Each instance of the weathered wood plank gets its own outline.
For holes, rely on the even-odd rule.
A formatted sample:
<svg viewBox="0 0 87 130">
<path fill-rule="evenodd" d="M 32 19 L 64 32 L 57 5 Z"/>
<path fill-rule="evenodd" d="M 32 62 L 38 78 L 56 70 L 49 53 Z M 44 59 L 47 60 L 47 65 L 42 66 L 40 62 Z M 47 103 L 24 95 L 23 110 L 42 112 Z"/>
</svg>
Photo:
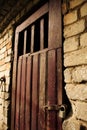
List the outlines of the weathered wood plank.
<svg viewBox="0 0 87 130">
<path fill-rule="evenodd" d="M 58 48 L 60 49 L 57 49 L 57 104 L 60 105 L 63 103 L 63 94 L 62 81 L 63 80 L 62 77 L 63 77 L 62 74 L 62 48 Z M 62 119 L 57 116 L 57 130 L 62 130 Z"/>
<path fill-rule="evenodd" d="M 46 53 L 41 53 L 40 56 L 40 68 L 39 83 L 39 110 L 38 125 L 38 130 L 45 130 L 46 129 L 45 122 L 46 124 L 45 119 L 45 112 L 43 108 L 44 105 L 45 107 L 46 93 Z"/>
<path fill-rule="evenodd" d="M 24 33 L 24 49 L 23 54 L 26 54 L 26 49 L 27 37 L 27 30 L 25 30 Z"/>
<path fill-rule="evenodd" d="M 35 30 L 35 26 L 34 24 L 31 28 L 31 53 L 35 52 L 34 51 L 34 40 Z"/>
<path fill-rule="evenodd" d="M 61 13 L 62 15 L 61 10 L 61 0 L 49 0 L 49 32 L 48 47 L 51 48 L 56 48 L 62 46 L 62 24 L 61 17 L 62 19 Z"/>
<path fill-rule="evenodd" d="M 22 65 L 22 69 L 21 80 L 21 97 L 20 101 L 21 99 L 20 104 L 20 130 L 24 130 L 25 128 L 25 88 L 26 74 L 26 57 L 23 57 Z"/>
<path fill-rule="evenodd" d="M 47 3 L 39 9 L 25 21 L 23 23 L 17 27 L 17 31 L 20 32 L 26 28 L 31 24 L 34 22 L 42 16 L 48 12 L 48 3 Z"/>
<path fill-rule="evenodd" d="M 19 58 L 18 63 L 18 69 L 17 73 L 18 71 L 17 78 L 17 84 L 16 97 L 16 107 L 15 120 L 15 130 L 19 130 L 20 126 L 19 124 L 20 122 L 19 114 L 20 112 L 20 98 L 21 90 L 20 92 L 21 88 L 21 71 L 22 67 L 21 69 L 22 65 L 21 67 L 22 63 L 22 60 L 23 59 Z"/>
<path fill-rule="evenodd" d="M 40 24 L 40 50 L 44 49 L 44 19 L 41 19 Z"/>
<path fill-rule="evenodd" d="M 38 125 L 37 127 L 38 123 L 38 92 L 39 88 L 38 83 L 38 75 L 39 77 L 38 73 L 39 75 L 38 70 L 38 66 L 39 68 L 38 63 L 38 55 L 34 55 L 36 56 L 33 56 L 33 68 L 32 72 L 33 70 L 32 75 L 32 111 L 31 120 L 32 118 L 31 123 L 31 130 L 37 130 L 37 129 Z"/>
<path fill-rule="evenodd" d="M 31 92 L 32 94 L 31 89 L 31 79 L 32 73 L 31 75 L 32 63 L 32 58 L 29 56 L 27 59 L 27 65 L 26 78 L 26 93 L 25 106 L 25 130 L 30 130 L 31 114 Z"/>
<path fill-rule="evenodd" d="M 49 91 L 47 91 L 48 97 L 47 95 L 48 99 L 48 103 L 46 104 L 51 105 L 55 105 L 57 103 L 56 100 L 56 95 L 57 97 L 56 93 L 57 89 L 56 91 L 56 54 L 55 50 L 52 50 L 48 52 L 48 86 L 47 90 Z M 56 111 L 48 111 L 47 116 L 47 130 L 56 130 L 56 122 L 57 124 L 56 119 Z"/>
</svg>

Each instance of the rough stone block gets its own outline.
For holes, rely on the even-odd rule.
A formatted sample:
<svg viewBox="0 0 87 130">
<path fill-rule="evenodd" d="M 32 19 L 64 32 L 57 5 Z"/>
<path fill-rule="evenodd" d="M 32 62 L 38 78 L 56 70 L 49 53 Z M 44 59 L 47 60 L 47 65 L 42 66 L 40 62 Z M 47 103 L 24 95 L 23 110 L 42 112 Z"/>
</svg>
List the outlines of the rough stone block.
<svg viewBox="0 0 87 130">
<path fill-rule="evenodd" d="M 82 121 L 87 121 L 87 103 L 85 102 L 76 102 L 76 115 L 77 119 L 84 120 Z"/>
<path fill-rule="evenodd" d="M 72 100 L 70 99 L 75 100 L 87 101 L 87 84 L 67 84 L 65 87 L 66 92 L 69 99 Z"/>
<path fill-rule="evenodd" d="M 0 50 L 0 54 L 4 53 L 6 50 L 6 46 L 4 47 Z"/>
<path fill-rule="evenodd" d="M 7 56 L 5 59 L 5 63 L 12 61 L 11 60 L 11 55 Z"/>
<path fill-rule="evenodd" d="M 80 12 L 81 16 L 82 17 L 87 15 L 87 3 L 85 3 L 81 8 Z"/>
<path fill-rule="evenodd" d="M 81 47 L 86 47 L 87 45 L 87 33 L 85 33 L 81 35 L 80 38 L 80 43 Z"/>
<path fill-rule="evenodd" d="M 64 52 L 68 52 L 73 51 L 78 49 L 79 45 L 79 40 L 77 36 L 76 36 L 69 38 L 64 41 Z"/>
<path fill-rule="evenodd" d="M 78 82 L 78 83 L 82 82 L 87 81 L 87 66 L 82 66 L 78 67 L 77 66 L 74 70 L 73 68 L 72 74 L 72 78 L 73 82 Z"/>
<path fill-rule="evenodd" d="M 87 47 L 82 49 L 81 49 L 77 51 L 72 52 L 67 54 L 65 54 L 64 59 L 64 65 L 65 67 L 69 66 L 73 66 L 80 65 L 87 64 Z"/>
<path fill-rule="evenodd" d="M 73 9 L 73 8 L 78 6 L 84 2 L 86 0 L 74 0 L 70 1 L 70 8 Z"/>
<path fill-rule="evenodd" d="M 80 122 L 73 118 L 72 118 L 65 120 L 63 123 L 63 130 L 80 130 L 80 124 L 81 126 Z"/>
<path fill-rule="evenodd" d="M 66 38 L 80 33 L 84 31 L 85 29 L 85 20 L 83 19 L 79 21 L 75 23 L 74 23 L 71 25 L 66 26 L 64 29 L 64 37 Z"/>
<path fill-rule="evenodd" d="M 10 95 L 10 94 L 6 92 L 2 92 L 1 94 L 1 98 L 7 100 L 5 99 L 9 99 Z"/>
<path fill-rule="evenodd" d="M 64 75 L 64 81 L 67 83 L 71 83 L 72 82 L 72 78 L 71 71 L 72 73 L 72 68 L 67 68 L 66 70 L 65 68 Z"/>
<path fill-rule="evenodd" d="M 64 25 L 67 25 L 72 23 L 78 20 L 76 19 L 78 18 L 77 15 L 77 10 L 74 11 L 69 13 L 64 16 Z"/>
</svg>

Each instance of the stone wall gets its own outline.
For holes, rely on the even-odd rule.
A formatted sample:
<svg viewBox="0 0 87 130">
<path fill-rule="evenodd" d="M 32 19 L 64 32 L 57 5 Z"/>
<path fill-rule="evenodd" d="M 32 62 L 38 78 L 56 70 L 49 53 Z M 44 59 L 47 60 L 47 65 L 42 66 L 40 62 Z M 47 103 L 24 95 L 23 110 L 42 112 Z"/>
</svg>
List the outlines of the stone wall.
<svg viewBox="0 0 87 130">
<path fill-rule="evenodd" d="M 9 29 L 6 34 L 3 35 L 0 39 L 0 78 L 4 76 L 5 76 L 5 81 L 6 79 L 5 83 L 3 82 L 1 83 L 0 81 L 0 130 L 7 130 L 9 122 L 8 118 L 10 113 L 9 114 L 10 110 L 9 112 L 10 104 L 10 99 L 9 101 L 10 97 L 10 80 L 11 74 L 10 76 L 11 72 L 12 54 L 12 32 L 14 32 L 10 29 Z"/>
<path fill-rule="evenodd" d="M 85 0 L 69 0 L 69 2 L 66 6 L 66 3 L 63 4 L 63 11 L 64 19 L 63 17 L 64 29 L 64 37 L 65 39 L 63 44 L 64 54 L 64 68 L 65 66 L 64 75 L 64 82 L 66 83 L 65 88 L 65 90 L 71 104 L 71 110 L 69 115 L 68 115 L 63 123 L 63 130 L 86 130 L 87 128 L 87 1 Z"/>
</svg>

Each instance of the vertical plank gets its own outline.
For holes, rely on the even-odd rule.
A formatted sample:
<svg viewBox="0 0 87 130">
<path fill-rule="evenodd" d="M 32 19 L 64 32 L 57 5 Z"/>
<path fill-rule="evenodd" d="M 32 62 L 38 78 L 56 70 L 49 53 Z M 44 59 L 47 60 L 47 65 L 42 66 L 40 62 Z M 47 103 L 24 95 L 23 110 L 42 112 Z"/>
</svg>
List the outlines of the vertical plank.
<svg viewBox="0 0 87 130">
<path fill-rule="evenodd" d="M 21 80 L 21 95 L 20 108 L 20 130 L 24 130 L 25 128 L 25 87 L 26 83 L 25 85 L 26 77 L 26 57 L 23 57 L 22 66 L 22 73 L 21 77 L 22 75 Z"/>
<path fill-rule="evenodd" d="M 35 29 L 35 25 L 32 25 L 31 30 L 31 54 L 34 50 L 34 39 Z"/>
<path fill-rule="evenodd" d="M 18 42 L 19 32 L 18 34 L 16 29 L 15 36 L 15 47 L 14 52 L 15 50 L 14 60 L 13 69 L 13 73 L 12 86 L 12 93 L 11 106 L 11 130 L 14 130 L 15 126 L 15 100 L 16 94 L 15 96 L 16 92 L 16 77 L 17 73 L 16 75 L 17 70 L 16 72 L 17 64 L 17 57 L 18 49 L 17 51 L 18 47 L 17 49 Z"/>
<path fill-rule="evenodd" d="M 38 126 L 38 130 L 45 130 L 46 129 L 45 122 L 45 112 L 43 108 L 44 105 L 45 107 L 45 102 L 46 98 L 45 100 L 46 96 L 45 98 L 46 90 L 46 53 L 41 53 L 40 56 L 40 74 L 39 78 L 40 76 L 39 81 L 39 113 Z"/>
<path fill-rule="evenodd" d="M 56 100 L 56 55 L 55 50 L 52 50 L 48 52 L 48 89 L 47 87 L 48 91 L 48 105 L 53 105 L 57 103 Z M 56 112 L 54 111 L 48 111 L 47 118 L 47 130 L 56 130 L 56 122 L 57 124 L 56 119 Z"/>
<path fill-rule="evenodd" d="M 62 90 L 63 92 L 62 87 L 62 48 L 58 48 L 60 49 L 57 49 L 57 99 L 58 105 L 61 105 L 63 100 L 63 97 Z M 57 116 L 57 130 L 62 130 L 62 119 Z"/>
<path fill-rule="evenodd" d="M 32 58 L 29 56 L 27 59 L 27 67 L 26 76 L 27 74 L 26 79 L 26 95 L 25 108 L 25 130 L 30 130 L 30 125 L 31 111 L 31 72 L 32 66 L 31 68 L 32 64 Z"/>
<path fill-rule="evenodd" d="M 25 30 L 24 33 L 24 49 L 23 54 L 26 54 L 26 49 L 27 37 L 27 30 Z"/>
<path fill-rule="evenodd" d="M 44 49 L 44 19 L 41 19 L 40 24 L 40 50 Z"/>
<path fill-rule="evenodd" d="M 32 111 L 31 120 L 32 118 L 31 125 L 31 130 L 37 130 L 38 120 L 37 115 L 38 117 L 38 88 L 39 90 L 38 85 L 38 66 L 39 68 L 38 63 L 38 55 L 34 55 L 36 56 L 33 56 L 33 69 L 32 82 Z"/>
<path fill-rule="evenodd" d="M 21 86 L 21 66 L 22 60 L 23 59 L 19 58 L 18 63 L 18 69 L 17 73 L 18 71 L 17 76 L 17 85 L 16 98 L 16 107 L 15 120 L 15 130 L 19 130 L 19 129 L 20 125 L 19 127 L 20 120 L 19 116 L 20 108 L 20 96 L 21 92 L 20 94 Z"/>
<path fill-rule="evenodd" d="M 49 0 L 49 37 L 48 42 L 49 40 L 48 45 L 48 47 L 51 48 L 56 48 L 62 46 L 62 22 L 61 17 L 62 19 L 61 12 L 61 0 Z"/>
</svg>

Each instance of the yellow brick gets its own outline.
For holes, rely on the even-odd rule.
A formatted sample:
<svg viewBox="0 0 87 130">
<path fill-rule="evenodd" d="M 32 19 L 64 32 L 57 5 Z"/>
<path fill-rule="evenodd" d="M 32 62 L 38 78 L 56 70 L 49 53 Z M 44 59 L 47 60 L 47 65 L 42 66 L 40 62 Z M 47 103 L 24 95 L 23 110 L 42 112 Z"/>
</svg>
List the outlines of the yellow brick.
<svg viewBox="0 0 87 130">
<path fill-rule="evenodd" d="M 85 29 L 85 20 L 83 19 L 79 21 L 75 23 L 74 23 L 71 25 L 66 26 L 64 29 L 64 37 L 66 38 L 80 33 L 84 31 Z"/>
<path fill-rule="evenodd" d="M 85 33 L 81 35 L 80 39 L 80 43 L 81 47 L 83 47 L 87 46 L 87 33 Z"/>
<path fill-rule="evenodd" d="M 81 17 L 86 16 L 87 14 L 87 3 L 86 3 L 81 7 L 80 14 L 81 12 Z"/>
<path fill-rule="evenodd" d="M 67 14 L 67 15 L 64 16 L 64 25 L 67 25 L 72 23 L 76 21 L 77 19 L 77 10 L 76 10 L 72 12 Z"/>
<path fill-rule="evenodd" d="M 73 0 L 71 1 L 70 2 L 70 8 L 73 8 L 78 6 L 84 2 L 85 1 L 87 0 Z"/>
</svg>

